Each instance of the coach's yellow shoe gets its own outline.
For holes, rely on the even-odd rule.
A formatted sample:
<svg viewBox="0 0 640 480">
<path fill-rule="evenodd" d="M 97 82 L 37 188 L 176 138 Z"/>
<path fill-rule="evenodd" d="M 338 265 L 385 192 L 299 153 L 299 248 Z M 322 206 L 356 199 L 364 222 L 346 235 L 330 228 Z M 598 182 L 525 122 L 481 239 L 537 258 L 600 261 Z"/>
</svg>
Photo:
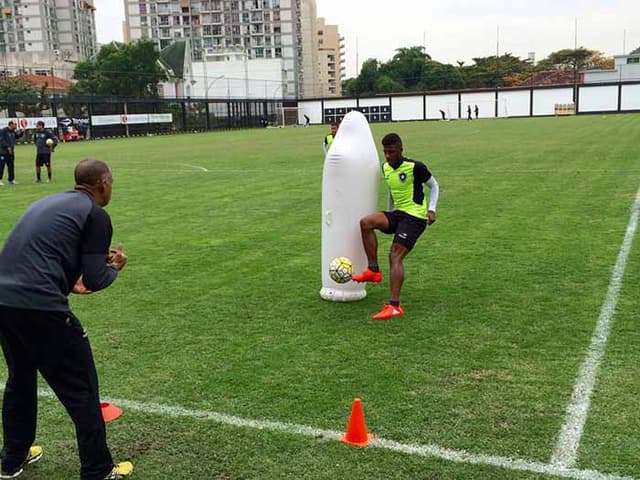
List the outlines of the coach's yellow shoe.
<svg viewBox="0 0 640 480">
<path fill-rule="evenodd" d="M 0 472 L 0 479 L 13 479 L 17 478 L 24 472 L 24 468 L 28 465 L 32 464 L 40 460 L 43 454 L 43 448 L 39 446 L 31 446 L 28 453 L 26 458 L 20 466 L 16 470 L 9 472 L 5 472 L 4 470 Z"/>
<path fill-rule="evenodd" d="M 119 480 L 123 479 L 131 474 L 133 470 L 133 466 L 131 462 L 125 461 L 127 462 L 121 462 L 115 465 L 112 470 L 103 480 Z"/>
</svg>

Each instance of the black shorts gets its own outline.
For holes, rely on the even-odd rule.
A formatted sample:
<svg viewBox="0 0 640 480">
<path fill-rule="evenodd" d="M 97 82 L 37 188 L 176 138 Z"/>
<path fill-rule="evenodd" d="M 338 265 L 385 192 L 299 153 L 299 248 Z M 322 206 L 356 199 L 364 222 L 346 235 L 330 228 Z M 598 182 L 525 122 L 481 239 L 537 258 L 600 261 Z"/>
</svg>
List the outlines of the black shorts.
<svg viewBox="0 0 640 480">
<path fill-rule="evenodd" d="M 38 153 L 36 157 L 36 166 L 40 167 L 43 166 L 50 166 L 51 162 L 51 154 Z"/>
<path fill-rule="evenodd" d="M 411 250 L 428 225 L 426 219 L 420 219 L 400 210 L 396 210 L 391 212 L 383 212 L 389 221 L 389 228 L 383 233 L 394 233 L 393 242 L 403 245 L 409 250 Z"/>
</svg>

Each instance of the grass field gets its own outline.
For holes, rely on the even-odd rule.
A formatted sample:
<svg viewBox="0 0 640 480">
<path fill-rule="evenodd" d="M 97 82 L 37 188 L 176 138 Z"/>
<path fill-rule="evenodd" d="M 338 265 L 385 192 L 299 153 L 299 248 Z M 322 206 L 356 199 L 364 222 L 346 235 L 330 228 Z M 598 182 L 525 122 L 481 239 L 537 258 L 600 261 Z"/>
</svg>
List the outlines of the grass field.
<svg viewBox="0 0 640 480">
<path fill-rule="evenodd" d="M 0 187 L 0 240 L 5 237 L 26 206 L 42 196 L 71 187 L 74 162 L 88 155 L 109 161 L 114 173 L 114 196 L 108 208 L 114 225 L 114 243 L 123 242 L 130 262 L 113 287 L 92 296 L 73 299 L 72 306 L 90 334 L 104 396 L 124 405 L 126 414 L 107 428 L 115 460 L 133 460 L 138 479 L 451 479 L 618 478 L 640 478 L 640 332 L 638 328 L 640 261 L 638 239 L 632 244 L 578 450 L 576 464 L 549 467 L 581 366 L 588 352 L 636 200 L 640 179 L 640 115 L 549 118 L 373 125 L 374 138 L 394 130 L 404 138 L 406 155 L 426 162 L 442 186 L 437 220 L 405 262 L 404 317 L 387 323 L 369 320 L 388 297 L 388 282 L 368 288 L 368 299 L 353 304 L 334 304 L 320 300 L 322 127 L 259 130 L 112 140 L 61 145 L 55 153 L 53 184 L 33 185 L 33 146 L 17 148 L 17 185 Z M 76 478 L 79 470 L 73 427 L 60 404 L 47 394 L 40 400 L 38 443 L 45 447 L 45 458 L 25 476 L 26 480 Z M 344 430 L 353 398 L 362 397 L 368 427 L 381 439 L 380 448 L 361 449 L 336 442 L 333 433 Z M 389 237 L 380 237 L 381 259 L 385 271 Z"/>
</svg>

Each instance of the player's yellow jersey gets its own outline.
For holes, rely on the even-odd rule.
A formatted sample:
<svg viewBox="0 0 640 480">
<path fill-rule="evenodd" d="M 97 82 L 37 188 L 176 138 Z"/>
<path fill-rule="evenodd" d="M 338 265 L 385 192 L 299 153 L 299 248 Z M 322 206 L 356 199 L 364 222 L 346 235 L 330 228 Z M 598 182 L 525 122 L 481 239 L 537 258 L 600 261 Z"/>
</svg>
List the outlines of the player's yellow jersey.
<svg viewBox="0 0 640 480">
<path fill-rule="evenodd" d="M 424 163 L 407 158 L 403 158 L 401 163 L 397 168 L 393 168 L 388 162 L 384 163 L 382 168 L 384 177 L 388 185 L 393 201 L 395 209 L 403 211 L 413 216 L 423 219 L 427 217 L 428 202 L 424 193 L 423 184 L 429 180 L 432 175 Z"/>
</svg>

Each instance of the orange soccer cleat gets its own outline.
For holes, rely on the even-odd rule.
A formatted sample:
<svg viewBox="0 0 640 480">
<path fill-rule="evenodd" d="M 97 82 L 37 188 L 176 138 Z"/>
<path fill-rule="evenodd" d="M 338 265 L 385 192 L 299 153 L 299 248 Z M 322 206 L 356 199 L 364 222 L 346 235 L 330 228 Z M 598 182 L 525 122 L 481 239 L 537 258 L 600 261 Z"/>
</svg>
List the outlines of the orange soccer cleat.
<svg viewBox="0 0 640 480">
<path fill-rule="evenodd" d="M 398 317 L 403 316 L 404 313 L 402 307 L 398 306 L 397 307 L 390 304 L 384 304 L 382 310 L 372 317 L 372 319 L 377 320 L 388 320 L 394 317 Z"/>
<path fill-rule="evenodd" d="M 360 274 L 354 275 L 352 276 L 352 280 L 360 283 L 364 282 L 379 283 L 381 282 L 383 277 L 380 271 L 375 272 L 368 268 Z"/>
</svg>

